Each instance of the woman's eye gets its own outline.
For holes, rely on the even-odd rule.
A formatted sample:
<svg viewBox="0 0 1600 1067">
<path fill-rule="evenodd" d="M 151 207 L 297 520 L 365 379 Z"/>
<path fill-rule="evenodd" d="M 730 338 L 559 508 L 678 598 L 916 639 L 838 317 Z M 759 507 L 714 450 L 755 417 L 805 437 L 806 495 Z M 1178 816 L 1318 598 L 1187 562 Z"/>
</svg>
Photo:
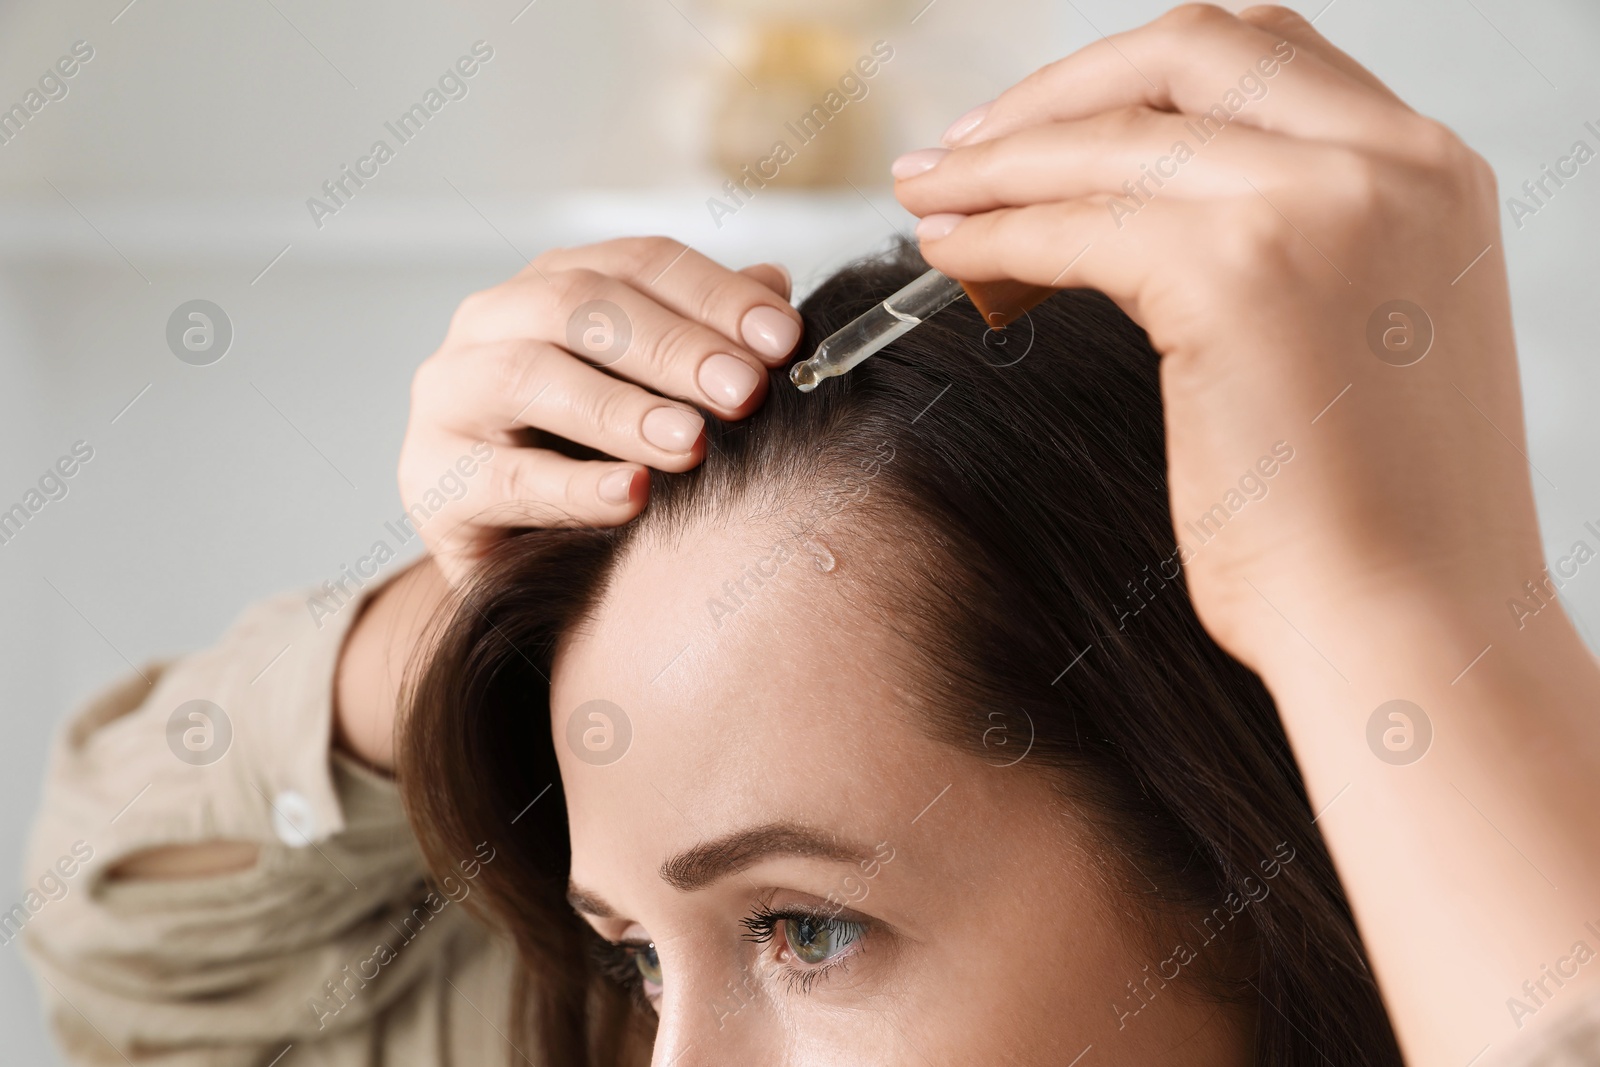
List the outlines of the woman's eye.
<svg viewBox="0 0 1600 1067">
<path fill-rule="evenodd" d="M 863 924 L 836 919 L 792 917 L 782 920 L 786 945 L 797 959 L 806 964 L 815 965 L 824 963 L 840 954 L 862 934 Z"/>
<path fill-rule="evenodd" d="M 663 985 L 662 971 L 658 953 L 654 942 L 644 945 L 634 946 L 631 951 L 635 966 L 647 986 L 659 988 Z"/>
</svg>

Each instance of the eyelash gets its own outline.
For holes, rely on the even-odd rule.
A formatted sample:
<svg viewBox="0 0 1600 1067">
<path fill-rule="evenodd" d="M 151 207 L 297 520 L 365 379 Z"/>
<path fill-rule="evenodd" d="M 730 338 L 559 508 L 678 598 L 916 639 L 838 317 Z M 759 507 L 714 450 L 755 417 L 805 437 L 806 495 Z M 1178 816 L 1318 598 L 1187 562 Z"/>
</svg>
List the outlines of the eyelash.
<svg viewBox="0 0 1600 1067">
<path fill-rule="evenodd" d="M 644 989 L 644 981 L 634 960 L 635 953 L 646 946 L 636 942 L 613 942 L 597 937 L 591 945 L 591 955 L 602 977 L 625 992 L 636 1007 L 648 1014 L 653 1014 L 655 1009 Z"/>
<path fill-rule="evenodd" d="M 833 908 L 809 909 L 794 907 L 775 909 L 764 903 L 758 903 L 750 915 L 739 921 L 746 930 L 744 940 L 765 945 L 779 934 L 781 924 L 787 921 L 809 921 L 821 924 L 846 922 L 859 928 L 849 944 L 860 941 L 867 931 L 868 923 L 863 919 L 845 919 Z M 628 993 L 637 1006 L 653 1014 L 655 1008 L 644 991 L 644 983 L 634 959 L 636 952 L 646 946 L 633 942 L 613 942 L 597 938 L 593 946 L 593 956 L 603 977 Z M 802 969 L 787 966 L 782 974 L 790 993 L 810 993 L 814 985 L 836 970 L 844 967 L 856 952 L 848 952 L 813 967 Z"/>
<path fill-rule="evenodd" d="M 758 903 L 750 916 L 740 921 L 747 931 L 744 940 L 762 944 L 770 943 L 778 934 L 781 924 L 787 921 L 808 921 L 819 924 L 844 923 L 858 928 L 846 946 L 859 942 L 867 931 L 867 923 L 860 919 L 844 919 L 836 908 L 809 909 L 801 907 L 774 909 L 764 903 Z M 783 976 L 790 992 L 809 993 L 815 985 L 836 970 L 845 967 L 858 950 L 847 950 L 818 965 L 803 968 L 787 967 Z"/>
</svg>

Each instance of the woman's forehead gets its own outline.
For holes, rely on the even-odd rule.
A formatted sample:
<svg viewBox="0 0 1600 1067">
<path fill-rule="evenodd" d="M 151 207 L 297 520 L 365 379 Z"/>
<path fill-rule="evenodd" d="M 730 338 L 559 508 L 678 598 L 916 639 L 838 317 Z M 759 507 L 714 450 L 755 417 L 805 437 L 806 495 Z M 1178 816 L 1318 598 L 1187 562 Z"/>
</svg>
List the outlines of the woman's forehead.
<svg viewBox="0 0 1600 1067">
<path fill-rule="evenodd" d="M 843 542 L 827 547 L 819 539 L 775 546 L 764 530 L 723 526 L 632 554 L 621 562 L 590 623 L 563 643 L 552 672 L 551 723 L 564 774 L 579 791 L 589 782 L 618 781 L 621 767 L 704 786 L 784 773 L 795 766 L 818 787 L 828 778 L 884 773 L 897 757 L 929 743 L 901 678 L 913 651 L 883 613 L 864 609 L 860 591 L 849 589 L 852 561 Z"/>
<path fill-rule="evenodd" d="M 749 709 L 780 702 L 797 714 L 811 707 L 820 712 L 871 692 L 878 686 L 893 635 L 860 609 L 858 598 L 843 594 L 844 569 L 832 549 L 784 546 L 777 549 L 744 531 L 722 528 L 673 544 L 630 553 L 620 564 L 587 625 L 564 642 L 554 664 L 551 701 L 558 714 L 567 705 L 598 698 L 626 701 L 663 713 L 697 707 L 704 713 L 732 703 Z M 832 557 L 830 570 L 820 569 L 815 555 L 822 550 Z"/>
<path fill-rule="evenodd" d="M 806 528 L 777 521 L 735 518 L 719 522 L 697 522 L 672 538 L 642 537 L 624 552 L 586 624 L 564 642 L 555 664 L 558 687 L 564 678 L 582 687 L 580 680 L 589 673 L 667 691 L 696 671 L 711 671 L 727 686 L 790 675 L 789 682 L 804 680 L 810 662 L 823 677 L 860 668 L 865 657 L 844 654 L 863 640 L 882 642 L 868 591 L 858 579 L 866 563 L 842 529 Z"/>
</svg>

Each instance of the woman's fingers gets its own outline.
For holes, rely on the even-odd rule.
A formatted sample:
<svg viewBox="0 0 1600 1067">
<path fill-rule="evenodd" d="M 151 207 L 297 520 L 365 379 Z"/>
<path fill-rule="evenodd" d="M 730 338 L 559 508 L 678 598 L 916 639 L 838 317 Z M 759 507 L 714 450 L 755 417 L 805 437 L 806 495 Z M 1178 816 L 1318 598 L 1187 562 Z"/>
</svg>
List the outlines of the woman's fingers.
<svg viewBox="0 0 1600 1067">
<path fill-rule="evenodd" d="M 488 465 L 489 479 L 468 521 L 485 531 L 520 526 L 544 527 L 565 525 L 614 526 L 630 520 L 643 506 L 648 490 L 648 473 L 643 467 L 607 461 L 578 460 L 546 449 L 499 449 Z"/>
<path fill-rule="evenodd" d="M 539 257 L 536 263 L 546 274 L 558 271 L 589 270 L 619 279 L 676 314 L 709 327 L 759 357 L 769 366 L 778 365 L 788 358 L 800 334 L 800 316 L 786 299 L 764 281 L 727 268 L 679 242 L 666 237 L 622 238 L 576 249 L 555 250 Z"/>
<path fill-rule="evenodd" d="M 758 406 L 767 389 L 767 368 L 759 359 L 718 331 L 667 308 L 623 280 L 585 267 L 559 271 L 545 270 L 544 280 L 527 274 L 475 298 L 468 330 L 479 343 L 513 343 L 530 340 L 551 343 L 630 381 L 706 407 L 725 419 L 742 419 Z M 775 295 L 758 282 L 723 270 L 723 279 L 737 277 L 745 286 Z"/>
<path fill-rule="evenodd" d="M 1396 110 L 1392 98 L 1378 93 L 1281 37 L 1208 4 L 1185 4 L 1146 26 L 1104 38 L 1032 74 L 994 100 L 979 123 L 951 139 L 951 145 L 976 143 L 1042 122 L 1076 120 L 1101 112 L 1136 106 L 1214 117 L 1221 124 L 1236 120 L 1262 128 L 1306 138 L 1365 144 L 1384 135 Z"/>
<path fill-rule="evenodd" d="M 1194 212 L 1210 209 L 1190 207 L 1178 199 L 1150 202 L 1119 227 L 1108 207 L 1109 197 L 1097 196 L 994 210 L 959 220 L 946 234 L 922 238 L 921 250 L 929 264 L 952 276 L 975 281 L 1010 279 L 1057 288 L 1090 288 L 1102 291 L 1138 321 L 1145 287 L 1152 281 L 1151 261 L 1170 254 L 1174 234 L 1194 234 Z"/>
<path fill-rule="evenodd" d="M 787 269 L 778 263 L 770 262 L 749 266 L 741 269 L 738 273 L 754 278 L 786 301 L 792 297 L 792 279 Z"/>
<path fill-rule="evenodd" d="M 649 472 L 641 466 L 607 461 L 577 460 L 549 450 L 499 447 L 466 482 L 467 490 L 460 498 L 449 500 L 427 520 L 426 538 L 449 579 L 459 581 L 481 554 L 484 544 L 514 527 L 619 526 L 636 516 L 648 500 Z M 447 442 L 420 451 L 431 457 L 452 456 L 484 445 L 453 436 Z M 429 477 L 408 478 L 408 465 L 402 464 L 401 487 L 431 485 Z M 410 461 L 419 474 L 436 466 L 414 458 Z"/>
<path fill-rule="evenodd" d="M 928 150 L 910 154 L 912 164 L 934 164 L 898 181 L 895 195 L 908 210 L 920 216 L 935 212 L 973 214 L 998 208 L 1110 194 L 1109 214 L 1130 214 L 1153 197 L 1199 198 L 1236 195 L 1253 185 L 1270 197 L 1274 189 L 1302 182 L 1305 172 L 1330 171 L 1353 159 L 1353 152 L 1340 146 L 1297 140 L 1240 125 L 1220 128 L 1206 120 L 1138 107 L 1100 114 L 1086 119 L 1030 126 L 1007 135 L 950 150 Z M 902 159 L 896 165 L 902 174 L 911 170 Z"/>
<path fill-rule="evenodd" d="M 547 253 L 501 286 L 473 294 L 459 307 L 443 346 L 419 368 L 413 381 L 411 421 L 401 459 L 402 496 L 439 498 L 440 488 L 427 477 L 432 460 L 472 443 L 494 450 L 490 476 L 471 479 L 460 496 L 437 504 L 447 515 L 430 524 L 425 539 L 455 583 L 507 527 L 568 524 L 617 525 L 638 514 L 648 493 L 648 468 L 683 472 L 704 458 L 704 408 L 730 421 L 750 414 L 766 396 L 769 368 L 788 358 L 801 332 L 799 315 L 788 303 L 790 277 L 780 265 L 765 263 L 733 272 L 666 238 L 637 238 Z M 616 459 L 581 461 L 554 449 L 557 438 Z"/>
<path fill-rule="evenodd" d="M 672 471 L 688 470 L 702 459 L 704 419 L 693 409 L 579 361 L 554 345 L 536 340 L 479 346 L 457 356 L 458 366 L 449 372 L 460 381 L 472 383 L 473 393 L 456 401 L 484 414 L 490 424 L 505 427 L 528 427 L 555 435 L 621 459 Z"/>
</svg>

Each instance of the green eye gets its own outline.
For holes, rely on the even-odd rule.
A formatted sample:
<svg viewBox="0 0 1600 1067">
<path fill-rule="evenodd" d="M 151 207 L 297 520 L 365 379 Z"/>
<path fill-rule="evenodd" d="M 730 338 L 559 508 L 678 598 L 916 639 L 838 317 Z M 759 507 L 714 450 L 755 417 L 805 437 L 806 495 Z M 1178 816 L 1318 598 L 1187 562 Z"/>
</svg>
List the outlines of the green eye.
<svg viewBox="0 0 1600 1067">
<path fill-rule="evenodd" d="M 863 928 L 861 924 L 841 920 L 804 917 L 791 917 L 783 920 L 784 935 L 788 947 L 801 962 L 812 965 L 821 964 L 838 955 L 860 936 Z"/>
<path fill-rule="evenodd" d="M 634 964 L 640 975 L 647 984 L 659 987 L 663 985 L 662 970 L 656 947 L 653 942 L 646 945 L 637 946 L 631 949 Z"/>
</svg>

